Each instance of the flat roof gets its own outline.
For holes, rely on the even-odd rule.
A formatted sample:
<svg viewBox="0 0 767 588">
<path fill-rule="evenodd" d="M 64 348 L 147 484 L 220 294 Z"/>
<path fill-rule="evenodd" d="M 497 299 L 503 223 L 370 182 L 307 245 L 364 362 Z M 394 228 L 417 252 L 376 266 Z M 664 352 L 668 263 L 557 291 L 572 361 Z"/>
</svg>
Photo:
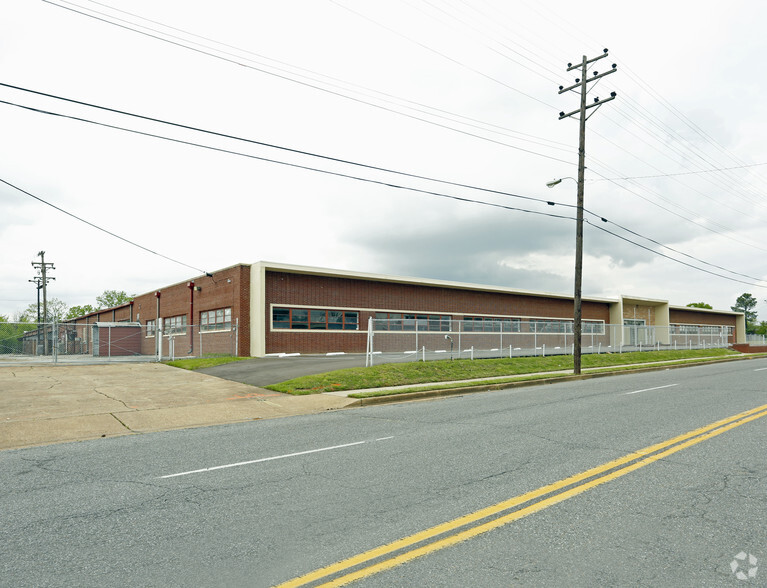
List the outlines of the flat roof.
<svg viewBox="0 0 767 588">
<path fill-rule="evenodd" d="M 270 271 L 346 278 L 393 283 L 433 286 L 444 288 L 494 292 L 539 297 L 573 300 L 573 296 L 553 293 L 527 290 L 491 285 L 487 285 L 407 276 L 399 276 L 325 268 L 261 261 L 254 264 Z M 607 303 L 618 303 L 617 299 L 590 297 L 582 297 L 584 301 Z"/>
</svg>

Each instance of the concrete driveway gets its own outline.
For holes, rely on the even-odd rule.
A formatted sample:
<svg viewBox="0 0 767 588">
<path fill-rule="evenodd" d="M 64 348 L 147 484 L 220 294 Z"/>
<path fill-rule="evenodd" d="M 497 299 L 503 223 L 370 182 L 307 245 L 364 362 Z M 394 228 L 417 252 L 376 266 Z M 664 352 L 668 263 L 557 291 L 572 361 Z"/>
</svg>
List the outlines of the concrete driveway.
<svg viewBox="0 0 767 588">
<path fill-rule="evenodd" d="M 356 400 L 329 395 L 292 396 L 277 393 L 249 385 L 155 363 L 132 363 L 134 364 L 28 366 L 0 367 L 0 450 L 44 444 L 245 421 L 321 412 L 346 407 Z"/>
</svg>

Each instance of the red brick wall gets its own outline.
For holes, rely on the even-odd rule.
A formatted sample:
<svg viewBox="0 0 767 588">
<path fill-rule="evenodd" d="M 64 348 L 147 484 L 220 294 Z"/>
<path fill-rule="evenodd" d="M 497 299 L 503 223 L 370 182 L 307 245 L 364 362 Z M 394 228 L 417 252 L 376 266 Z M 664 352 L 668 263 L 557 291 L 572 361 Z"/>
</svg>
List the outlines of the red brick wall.
<svg viewBox="0 0 767 588">
<path fill-rule="evenodd" d="M 485 292 L 433 286 L 371 281 L 360 279 L 320 276 L 266 271 L 265 297 L 266 353 L 281 352 L 322 353 L 329 351 L 364 352 L 366 345 L 366 327 L 368 319 L 377 310 L 450 314 L 455 320 L 474 315 L 570 318 L 573 314 L 573 301 L 571 300 L 502 293 Z M 312 331 L 271 332 L 271 305 L 288 306 L 294 305 L 356 309 L 360 310 L 360 331 Z M 583 301 L 583 319 L 609 321 L 609 304 Z M 375 309 L 370 312 L 361 309 Z"/>
<path fill-rule="evenodd" d="M 215 272 L 212 277 L 198 276 L 187 281 L 160 288 L 160 318 L 186 315 L 188 325 L 199 325 L 201 312 L 223 308 L 232 307 L 232 325 L 240 324 L 237 333 L 237 353 L 247 356 L 250 352 L 250 265 L 237 265 Z M 157 320 L 157 299 L 154 291 L 137 296 L 134 300 L 131 308 L 130 304 L 98 312 L 76 320 L 79 335 L 81 330 L 79 325 L 92 324 L 96 322 L 112 322 L 131 321 L 140 322 L 144 330 L 148 320 Z M 203 353 L 233 353 L 235 348 L 231 333 L 211 332 L 201 334 Z M 193 354 L 199 353 L 200 335 L 195 326 L 193 341 L 190 341 L 189 328 L 187 335 L 176 336 L 175 355 L 180 356 L 186 355 L 193 344 Z M 149 355 L 155 354 L 155 337 L 143 337 L 140 353 Z M 194 292 L 194 309 L 191 317 L 189 281 L 202 290 Z M 163 346 L 167 351 L 167 339 Z"/>
<path fill-rule="evenodd" d="M 233 327 L 239 321 L 237 349 L 239 355 L 248 355 L 250 351 L 250 265 L 238 265 L 215 272 L 212 277 L 198 276 L 182 283 L 160 288 L 160 317 L 165 318 L 186 315 L 188 324 L 199 325 L 201 312 L 223 308 L 231 307 Z M 138 320 L 143 327 L 148 321 L 157 319 L 157 299 L 154 291 L 135 297 L 134 302 L 134 320 Z M 202 353 L 232 353 L 233 349 L 228 336 L 223 337 L 218 333 L 202 333 Z M 180 356 L 188 352 L 190 344 L 188 336 L 176 337 L 175 355 Z M 154 338 L 150 337 L 145 340 L 142 352 L 148 354 L 154 353 Z M 202 289 L 194 292 L 193 308 L 194 316 L 190 316 L 191 304 L 189 282 Z M 195 335 L 192 344 L 196 355 L 200 335 L 195 327 Z"/>
</svg>

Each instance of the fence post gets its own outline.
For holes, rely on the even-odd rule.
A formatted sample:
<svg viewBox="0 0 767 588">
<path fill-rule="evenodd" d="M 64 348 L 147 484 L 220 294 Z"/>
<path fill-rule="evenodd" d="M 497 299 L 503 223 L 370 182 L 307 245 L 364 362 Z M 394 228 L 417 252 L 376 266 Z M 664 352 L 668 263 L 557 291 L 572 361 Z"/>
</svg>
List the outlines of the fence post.
<svg viewBox="0 0 767 588">
<path fill-rule="evenodd" d="M 57 343 L 58 335 L 58 327 L 57 320 L 58 319 L 54 318 L 52 328 L 52 351 L 53 363 L 57 363 L 58 359 L 58 341 Z"/>
<path fill-rule="evenodd" d="M 470 356 L 471 360 L 474 360 L 474 347 L 472 344 L 472 347 L 470 349 Z"/>
<path fill-rule="evenodd" d="M 546 345 L 544 342 L 542 345 L 542 356 L 545 357 L 546 355 L 545 348 L 546 350 Z"/>
<path fill-rule="evenodd" d="M 509 347 L 509 359 L 512 359 L 512 354 L 513 344 L 510 344 Z"/>
<path fill-rule="evenodd" d="M 371 367 L 373 359 L 372 350 L 373 340 L 372 342 L 373 332 L 373 320 L 371 315 L 368 320 L 368 328 L 366 348 L 366 367 Z"/>
<path fill-rule="evenodd" d="M 422 361 L 425 362 L 425 344 L 422 348 Z"/>
<path fill-rule="evenodd" d="M 459 359 L 461 359 L 462 355 L 462 343 L 461 339 L 462 331 L 462 321 L 458 319 L 458 349 Z"/>
</svg>

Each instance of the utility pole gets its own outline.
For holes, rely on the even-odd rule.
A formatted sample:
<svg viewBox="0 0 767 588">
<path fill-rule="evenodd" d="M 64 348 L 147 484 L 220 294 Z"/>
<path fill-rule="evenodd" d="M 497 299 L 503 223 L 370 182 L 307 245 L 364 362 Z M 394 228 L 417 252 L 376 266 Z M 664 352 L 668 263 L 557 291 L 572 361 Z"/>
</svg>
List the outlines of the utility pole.
<svg viewBox="0 0 767 588">
<path fill-rule="evenodd" d="M 574 374 L 579 375 L 581 371 L 582 304 L 583 227 L 585 152 L 585 135 L 587 118 L 586 111 L 591 108 L 600 107 L 603 103 L 615 99 L 617 93 L 611 92 L 610 97 L 602 100 L 597 97 L 592 104 L 587 104 L 588 84 L 596 81 L 616 71 L 617 65 L 612 63 L 612 69 L 601 74 L 596 71 L 588 79 L 588 68 L 590 64 L 608 56 L 608 50 L 604 49 L 603 55 L 590 59 L 584 55 L 580 64 L 568 63 L 567 72 L 577 69 L 581 69 L 581 77 L 575 79 L 575 84 L 568 87 L 559 86 L 559 94 L 580 88 L 580 108 L 569 113 L 560 112 L 559 120 L 577 115 L 579 116 L 579 152 L 577 190 L 576 249 L 574 295 L 574 321 L 573 325 L 574 337 L 573 355 L 574 359 Z"/>
<path fill-rule="evenodd" d="M 47 273 L 48 269 L 55 269 L 54 264 L 52 263 L 46 263 L 44 259 L 45 252 L 41 250 L 38 254 L 41 258 L 41 262 L 32 262 L 33 267 L 37 268 L 41 275 L 40 274 L 38 285 L 38 333 L 40 328 L 39 295 L 39 290 L 42 286 L 43 296 L 43 322 L 47 323 L 48 319 L 47 310 L 47 285 L 48 281 L 55 280 L 55 277 L 48 276 Z M 44 354 L 48 354 L 48 339 L 44 330 Z"/>
</svg>

